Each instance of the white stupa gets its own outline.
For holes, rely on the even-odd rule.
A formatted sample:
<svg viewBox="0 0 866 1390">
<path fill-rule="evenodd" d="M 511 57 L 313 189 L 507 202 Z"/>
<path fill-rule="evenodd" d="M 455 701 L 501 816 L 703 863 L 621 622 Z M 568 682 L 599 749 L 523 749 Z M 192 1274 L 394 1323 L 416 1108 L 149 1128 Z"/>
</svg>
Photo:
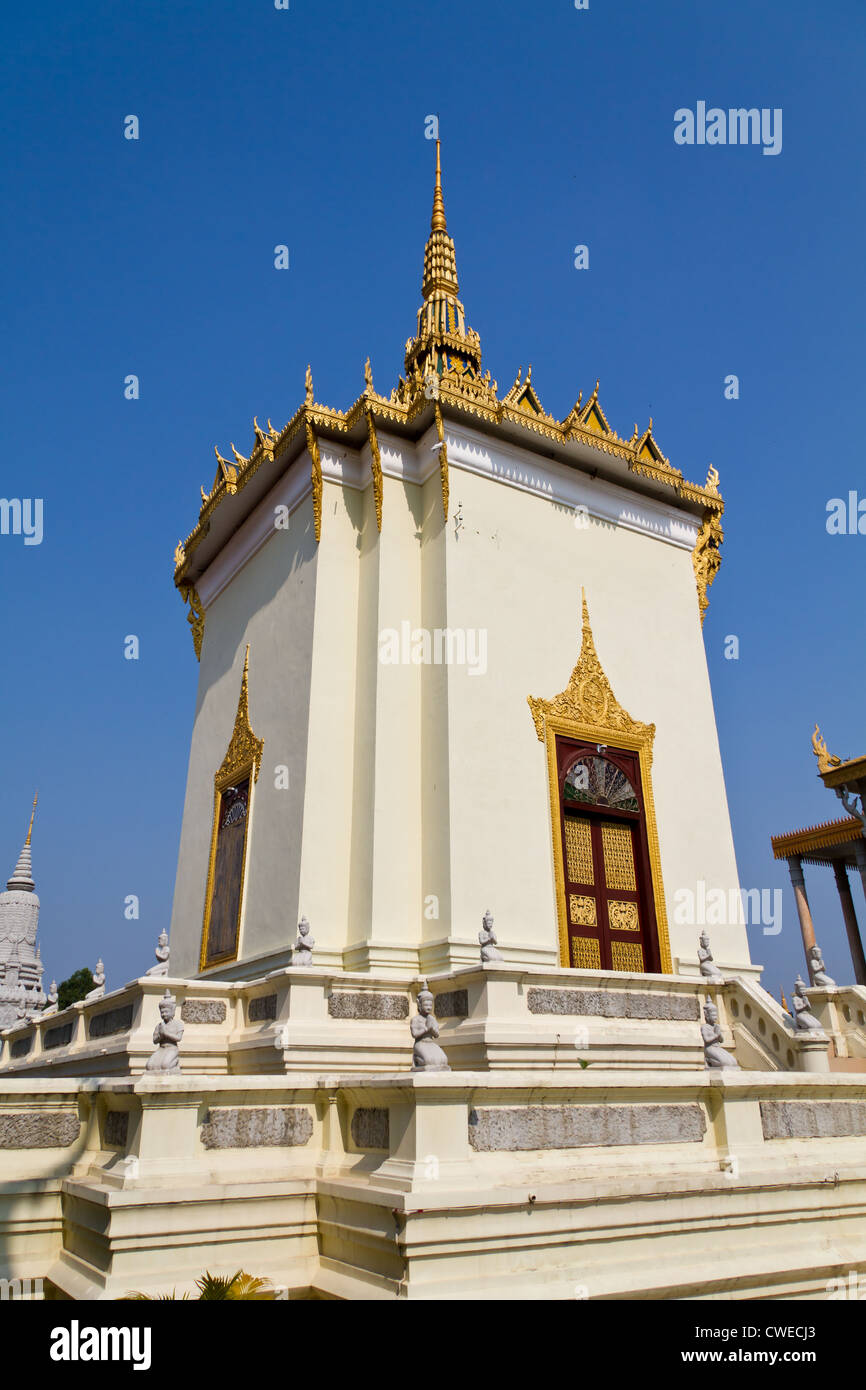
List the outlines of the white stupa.
<svg viewBox="0 0 866 1390">
<path fill-rule="evenodd" d="M 0 1029 L 11 1026 L 43 1006 L 46 1000 L 41 983 L 44 968 L 36 941 L 40 903 L 35 891 L 31 858 L 31 838 L 37 798 L 34 797 L 33 809 L 26 838 L 13 873 L 7 883 L 6 891 L 0 894 Z"/>
</svg>

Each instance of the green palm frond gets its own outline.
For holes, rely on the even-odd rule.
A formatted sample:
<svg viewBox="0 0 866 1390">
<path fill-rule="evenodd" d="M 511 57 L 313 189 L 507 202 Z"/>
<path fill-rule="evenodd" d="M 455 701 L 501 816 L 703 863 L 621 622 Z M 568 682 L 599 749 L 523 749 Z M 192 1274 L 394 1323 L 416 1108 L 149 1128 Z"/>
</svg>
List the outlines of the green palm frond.
<svg viewBox="0 0 866 1390">
<path fill-rule="evenodd" d="M 233 1276 L 214 1276 L 207 1272 L 196 1282 L 199 1289 L 201 1300 L 250 1300 L 261 1299 L 266 1286 L 265 1282 L 239 1269 Z"/>
</svg>

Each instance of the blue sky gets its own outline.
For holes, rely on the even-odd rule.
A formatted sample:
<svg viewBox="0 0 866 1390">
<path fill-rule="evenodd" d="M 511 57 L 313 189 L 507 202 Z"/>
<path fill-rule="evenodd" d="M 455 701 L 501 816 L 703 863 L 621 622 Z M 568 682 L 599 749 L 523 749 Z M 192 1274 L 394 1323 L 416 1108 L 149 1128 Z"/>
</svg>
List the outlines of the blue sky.
<svg viewBox="0 0 866 1390">
<path fill-rule="evenodd" d="M 727 505 L 725 551 L 704 628 L 742 885 L 785 888 L 784 930 L 776 939 L 752 933 L 752 952 L 774 993 L 804 965 L 786 871 L 771 861 L 769 834 L 839 815 L 842 807 L 817 781 L 809 739 L 816 718 L 841 756 L 866 752 L 862 586 L 866 537 L 826 534 L 827 499 L 866 489 L 863 457 L 864 196 L 862 94 L 866 13 L 858 0 L 651 4 L 597 0 L 578 12 L 571 0 L 358 4 L 295 0 L 282 12 L 268 0 L 163 3 L 4 7 L 0 23 L 3 189 L 3 495 L 44 498 L 44 543 L 0 536 L 4 718 L 0 876 L 12 871 L 37 783 L 41 802 L 34 843 L 44 961 L 58 979 L 102 954 L 112 987 L 150 966 L 156 934 L 169 921 L 198 666 L 171 572 L 173 548 L 197 518 L 200 484 L 212 482 L 214 442 L 248 451 L 253 413 L 282 425 L 298 405 L 309 360 L 319 400 L 343 406 L 358 394 L 368 353 L 380 390 L 395 383 L 418 303 L 433 163 L 423 119 L 441 117 L 446 205 L 467 313 L 501 389 L 529 362 L 543 405 L 559 417 L 601 377 L 601 404 L 621 434 L 652 417 L 670 460 L 698 482 L 716 465 Z M 674 110 L 707 105 L 783 108 L 783 150 L 675 145 Z M 806 872 L 830 972 L 852 979 L 831 872 Z M 291 270 L 273 270 L 275 244 L 290 246 Z M 139 635 L 141 660 L 123 660 L 123 637 Z M 590 270 L 573 269 L 574 244 L 590 246 Z M 140 920 L 124 920 L 124 896 L 140 895 Z M 126 374 L 140 376 L 140 400 L 123 400 Z M 740 400 L 724 400 L 725 374 L 739 375 Z M 123 139 L 123 118 L 139 115 L 140 140 Z M 723 659 L 726 635 L 740 637 L 739 661 Z M 683 795 L 701 801 L 684 768 Z"/>
</svg>

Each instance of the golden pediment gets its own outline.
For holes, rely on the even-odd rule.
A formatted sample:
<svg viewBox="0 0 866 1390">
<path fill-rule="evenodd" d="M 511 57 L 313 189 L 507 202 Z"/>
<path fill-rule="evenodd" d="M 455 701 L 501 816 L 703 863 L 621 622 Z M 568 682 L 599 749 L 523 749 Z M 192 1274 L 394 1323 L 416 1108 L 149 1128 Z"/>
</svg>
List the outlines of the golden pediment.
<svg viewBox="0 0 866 1390">
<path fill-rule="evenodd" d="M 250 768 L 254 773 L 254 782 L 258 779 L 263 749 L 263 740 L 256 737 L 251 727 L 249 717 L 248 684 L 249 646 L 247 644 L 244 662 L 240 693 L 233 731 L 225 757 L 214 779 L 218 787 L 234 779 Z"/>
<path fill-rule="evenodd" d="M 653 737 L 656 728 L 633 719 L 618 701 L 596 653 L 585 594 L 582 594 L 582 641 L 580 654 L 566 689 L 551 700 L 535 697 L 527 697 L 539 741 L 545 738 L 545 721 L 552 717 L 605 733 L 626 733 L 636 737 Z"/>
</svg>

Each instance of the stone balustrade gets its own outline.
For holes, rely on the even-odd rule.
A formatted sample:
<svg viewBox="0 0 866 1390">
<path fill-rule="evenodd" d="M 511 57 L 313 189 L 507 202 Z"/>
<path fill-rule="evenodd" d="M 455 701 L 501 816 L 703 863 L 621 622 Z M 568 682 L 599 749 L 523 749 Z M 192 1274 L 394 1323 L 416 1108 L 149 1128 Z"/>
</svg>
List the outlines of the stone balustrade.
<svg viewBox="0 0 866 1390">
<path fill-rule="evenodd" d="M 152 1034 L 164 988 L 172 990 L 185 1028 L 180 1061 L 185 1074 L 304 1074 L 312 1068 L 369 1073 L 400 1071 L 411 1064 L 411 1040 L 407 1025 L 419 977 L 387 978 L 314 967 L 279 970 L 252 981 L 228 982 L 145 977 L 103 997 L 0 1033 L 0 1075 L 138 1075 L 153 1051 Z M 687 977 L 547 969 L 491 963 L 430 978 L 442 1044 L 456 1070 L 579 1069 L 586 1060 L 594 1066 L 648 1070 L 692 1068 L 703 1064 L 700 1028 L 702 1002 L 710 998 L 716 1004 L 725 1042 L 745 1070 L 814 1071 L 828 1068 L 828 1035 L 798 1033 L 778 1003 L 749 978 L 740 976 L 717 983 Z M 846 1006 L 853 1020 L 866 1013 L 866 995 L 852 991 L 850 1004 L 832 1002 L 839 991 L 810 991 L 810 999 L 829 998 L 825 1022 L 850 1070 L 866 1062 L 866 1032 L 843 1017 Z"/>
</svg>

